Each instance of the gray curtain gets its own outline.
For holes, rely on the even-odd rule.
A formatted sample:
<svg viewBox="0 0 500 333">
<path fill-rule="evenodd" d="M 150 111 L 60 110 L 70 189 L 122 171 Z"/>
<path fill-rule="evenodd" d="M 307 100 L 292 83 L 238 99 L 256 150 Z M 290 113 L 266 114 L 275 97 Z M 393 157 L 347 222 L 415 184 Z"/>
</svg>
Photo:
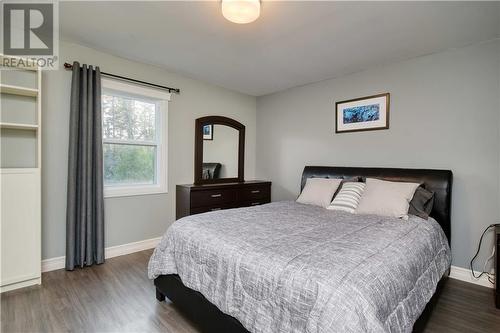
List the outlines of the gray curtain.
<svg viewBox="0 0 500 333">
<path fill-rule="evenodd" d="M 74 62 L 72 76 L 69 134 L 68 166 L 66 240 L 66 270 L 72 270 L 78 266 L 82 267 L 104 263 L 104 211 L 103 188 L 103 170 L 101 116 L 101 77 L 99 68 L 85 65 L 81 67 L 78 62 Z"/>
</svg>

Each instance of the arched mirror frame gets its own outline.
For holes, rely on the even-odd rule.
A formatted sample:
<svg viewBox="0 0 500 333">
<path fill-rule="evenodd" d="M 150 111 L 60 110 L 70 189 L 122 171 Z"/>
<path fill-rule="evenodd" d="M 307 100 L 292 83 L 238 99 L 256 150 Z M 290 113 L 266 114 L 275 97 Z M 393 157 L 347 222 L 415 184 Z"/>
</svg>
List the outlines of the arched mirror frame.
<svg viewBox="0 0 500 333">
<path fill-rule="evenodd" d="M 194 174 L 194 184 L 214 184 L 219 183 L 242 182 L 244 181 L 244 158 L 245 136 L 245 126 L 237 121 L 223 116 L 208 116 L 196 119 L 195 128 L 195 151 Z M 223 125 L 231 127 L 235 129 L 239 132 L 238 155 L 238 177 L 213 179 L 202 179 L 203 157 L 203 129 L 205 125 L 215 125 Z"/>
</svg>

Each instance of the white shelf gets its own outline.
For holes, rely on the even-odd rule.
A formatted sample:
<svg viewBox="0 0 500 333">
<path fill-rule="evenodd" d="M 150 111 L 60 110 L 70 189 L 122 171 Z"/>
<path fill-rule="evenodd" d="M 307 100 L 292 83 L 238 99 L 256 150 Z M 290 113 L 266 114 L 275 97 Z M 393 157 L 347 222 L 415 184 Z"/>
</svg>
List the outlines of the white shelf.
<svg viewBox="0 0 500 333">
<path fill-rule="evenodd" d="M 0 84 L 0 89 L 1 93 L 11 94 L 16 95 L 32 97 L 37 97 L 38 95 L 38 90 L 36 89 L 17 86 L 10 85 Z"/>
<path fill-rule="evenodd" d="M 31 124 L 11 123 L 1 122 L 0 124 L 0 128 L 5 129 L 10 129 L 27 130 L 31 130 L 35 131 L 38 130 L 39 126 L 37 125 Z"/>
<path fill-rule="evenodd" d="M 26 167 L 28 168 L 0 168 L 0 174 L 20 174 L 27 173 L 25 174 L 31 173 L 35 173 L 40 171 L 40 168 Z"/>
</svg>

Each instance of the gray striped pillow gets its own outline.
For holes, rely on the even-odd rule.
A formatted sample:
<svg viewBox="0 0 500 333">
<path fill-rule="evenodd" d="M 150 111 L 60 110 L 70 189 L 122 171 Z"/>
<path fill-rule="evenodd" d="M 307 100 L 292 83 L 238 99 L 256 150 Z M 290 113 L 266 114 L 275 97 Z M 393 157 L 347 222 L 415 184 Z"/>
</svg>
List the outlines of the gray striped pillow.
<svg viewBox="0 0 500 333">
<path fill-rule="evenodd" d="M 365 187 L 365 183 L 359 182 L 345 182 L 340 190 L 333 200 L 327 208 L 331 210 L 338 210 L 345 211 L 350 213 L 354 213 L 359 204 L 361 197 Z"/>
</svg>

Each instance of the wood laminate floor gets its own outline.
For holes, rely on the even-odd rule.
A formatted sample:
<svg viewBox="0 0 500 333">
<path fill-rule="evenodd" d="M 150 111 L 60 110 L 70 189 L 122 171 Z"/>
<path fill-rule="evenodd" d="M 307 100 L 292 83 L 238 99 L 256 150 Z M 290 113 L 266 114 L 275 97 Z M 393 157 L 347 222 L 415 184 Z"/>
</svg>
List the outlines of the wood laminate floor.
<svg viewBox="0 0 500 333">
<path fill-rule="evenodd" d="M 148 250 L 107 260 L 105 264 L 72 272 L 61 270 L 43 274 L 43 285 L 18 290 L 1 294 L 1 333 L 22 332 L 151 332 L 192 333 L 199 331 L 186 319 L 182 316 L 170 302 L 158 302 L 155 298 L 155 289 L 146 275 L 146 266 L 152 251 Z M 493 290 L 451 279 L 448 279 L 433 311 L 425 331 L 429 332 L 500 332 L 500 310 L 494 308 Z"/>
</svg>

